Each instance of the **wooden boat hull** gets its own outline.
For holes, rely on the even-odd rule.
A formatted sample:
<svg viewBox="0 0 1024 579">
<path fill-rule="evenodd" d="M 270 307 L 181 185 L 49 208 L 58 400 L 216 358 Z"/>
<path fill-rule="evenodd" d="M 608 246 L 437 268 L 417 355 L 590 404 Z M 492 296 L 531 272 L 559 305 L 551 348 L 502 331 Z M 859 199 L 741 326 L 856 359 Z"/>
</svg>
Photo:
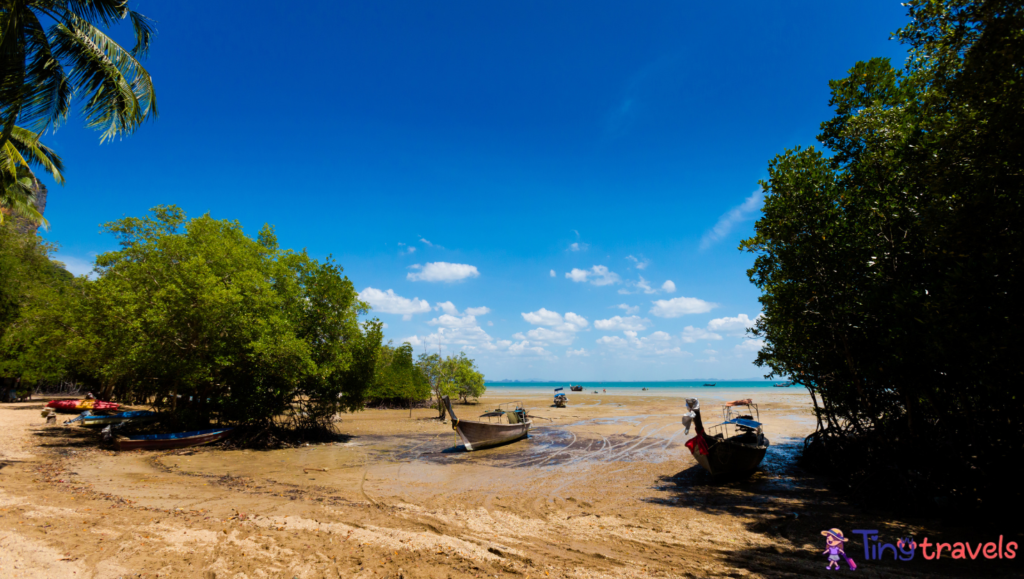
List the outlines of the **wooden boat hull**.
<svg viewBox="0 0 1024 579">
<path fill-rule="evenodd" d="M 446 407 L 452 421 L 457 434 L 467 451 L 471 451 L 498 446 L 516 441 L 526 437 L 532 425 L 532 421 L 528 420 L 515 424 L 486 423 L 477 421 L 459 420 L 454 413 L 449 399 L 446 395 L 442 400 Z"/>
<path fill-rule="evenodd" d="M 457 421 L 456 432 L 468 451 L 478 450 L 498 446 L 519 440 L 527 436 L 532 424 L 532 420 L 519 424 L 495 424 L 472 421 Z"/>
<path fill-rule="evenodd" d="M 218 441 L 230 435 L 232 428 L 186 432 L 167 435 L 147 435 L 127 437 L 117 437 L 116 442 L 117 449 L 123 451 L 141 449 L 155 450 L 184 448 L 206 444 Z"/>
<path fill-rule="evenodd" d="M 713 476 L 719 476 L 744 473 L 756 470 L 764 458 L 770 442 L 767 438 L 763 438 L 763 445 L 747 444 L 733 440 L 738 437 L 723 439 L 712 437 L 706 437 L 709 449 L 708 456 L 696 451 L 693 455 L 697 462 Z"/>
<path fill-rule="evenodd" d="M 574 392 L 579 392 L 583 391 L 583 387 L 582 386 L 576 387 L 578 386 L 572 386 L 574 387 L 570 387 L 570 390 Z"/>
</svg>

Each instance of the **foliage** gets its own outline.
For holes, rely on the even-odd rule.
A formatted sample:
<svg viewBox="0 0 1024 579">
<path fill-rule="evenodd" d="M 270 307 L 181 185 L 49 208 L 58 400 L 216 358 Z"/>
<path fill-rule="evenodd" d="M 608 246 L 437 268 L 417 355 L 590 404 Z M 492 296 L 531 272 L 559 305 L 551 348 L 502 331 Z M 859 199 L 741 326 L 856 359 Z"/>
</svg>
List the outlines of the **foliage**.
<svg viewBox="0 0 1024 579">
<path fill-rule="evenodd" d="M 73 98 L 83 101 L 82 114 L 88 127 L 103 131 L 101 141 L 132 132 L 148 117 L 157 113 L 156 95 L 151 77 L 140 61 L 148 52 L 155 30 L 151 20 L 129 8 L 129 0 L 0 0 L 0 147 L 6 144 L 17 122 L 39 134 L 47 127 L 57 128 L 68 116 Z M 135 46 L 130 50 L 125 49 L 101 30 L 126 20 L 130 21 L 134 32 Z"/>
<path fill-rule="evenodd" d="M 6 212 L 47 226 L 48 224 L 38 209 L 35 196 L 38 189 L 38 180 L 30 167 L 37 166 L 49 173 L 60 184 L 64 184 L 62 160 L 54 151 L 41 143 L 37 134 L 20 127 L 13 127 L 9 140 L 0 147 L 0 225 L 4 224 Z"/>
<path fill-rule="evenodd" d="M 912 22 L 896 35 L 911 48 L 906 66 L 897 71 L 885 58 L 856 63 L 846 78 L 830 82 L 835 117 L 823 123 L 819 139 L 832 155 L 810 148 L 789 150 L 770 161 L 763 217 L 741 248 L 758 254 L 748 277 L 761 289 L 764 314 L 752 332 L 766 342 L 755 363 L 770 369 L 770 375 L 792 376 L 811 390 L 820 423 L 808 449 L 822 451 L 853 485 L 886 482 L 889 497 L 976 507 L 981 499 L 1020 491 L 1008 484 L 1010 472 L 1023 456 L 1022 399 L 1015 388 L 1023 372 L 1018 326 L 1024 319 L 1019 277 L 1024 247 L 1022 180 L 1024 140 L 1024 7 L 1019 2 L 968 0 L 908 3 Z"/>
<path fill-rule="evenodd" d="M 393 403 L 410 404 L 428 399 L 431 392 L 427 379 L 414 363 L 412 346 L 407 342 L 394 348 L 390 343 L 382 346 L 378 358 L 373 384 L 368 388 L 366 396 L 368 400 Z"/>
<path fill-rule="evenodd" d="M 34 356 L 26 356 L 26 352 L 5 342 L 5 337 L 12 326 L 21 316 L 29 303 L 41 295 L 62 290 L 70 281 L 73 276 L 57 263 L 48 259 L 52 248 L 35 235 L 16 232 L 12 223 L 0 225 L 0 377 L 11 376 L 35 380 L 48 377 L 25 371 L 26 362 Z"/>
<path fill-rule="evenodd" d="M 360 409 L 375 368 L 381 340 L 381 325 L 374 321 L 361 328 L 357 318 L 367 310 L 349 281 L 329 258 L 321 263 L 302 253 L 280 250 L 271 227 L 265 226 L 256 240 L 247 237 L 238 223 L 203 217 L 188 221 L 180 208 L 155 207 L 150 218 L 124 218 L 104 226 L 120 240 L 120 250 L 98 256 L 96 281 L 78 278 L 68 289 L 36 301 L 23 313 L 11 344 L 53 352 L 59 363 L 49 365 L 91 384 L 101 396 L 122 400 L 145 400 L 173 414 L 181 423 L 201 425 L 211 422 L 265 426 L 281 417 L 294 429 L 328 429 L 337 412 Z"/>
<path fill-rule="evenodd" d="M 429 384 L 439 411 L 439 419 L 443 419 L 446 413 L 444 406 L 440 402 L 442 397 L 460 398 L 467 403 L 470 396 L 477 398 L 483 394 L 485 390 L 483 375 L 477 369 L 473 360 L 468 358 L 465 353 L 460 351 L 457 356 L 443 357 L 439 354 L 420 354 L 417 365 Z"/>
</svg>

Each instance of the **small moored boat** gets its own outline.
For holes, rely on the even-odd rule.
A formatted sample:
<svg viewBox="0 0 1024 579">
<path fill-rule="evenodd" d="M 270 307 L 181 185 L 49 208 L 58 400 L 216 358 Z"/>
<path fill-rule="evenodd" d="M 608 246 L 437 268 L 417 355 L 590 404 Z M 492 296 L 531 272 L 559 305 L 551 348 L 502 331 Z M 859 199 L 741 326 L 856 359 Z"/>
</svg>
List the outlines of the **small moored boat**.
<svg viewBox="0 0 1024 579">
<path fill-rule="evenodd" d="M 554 397 L 554 406 L 558 408 L 566 408 L 567 398 L 566 394 L 562 393 L 557 393 Z"/>
<path fill-rule="evenodd" d="M 687 434 L 692 423 L 696 428 L 696 436 L 685 443 L 699 464 L 714 476 L 743 473 L 755 470 L 763 460 L 770 442 L 764 435 L 757 406 L 750 399 L 738 400 L 726 403 L 723 409 L 723 423 L 704 429 L 698 400 L 690 398 L 685 400 L 688 411 L 682 419 Z"/>
<path fill-rule="evenodd" d="M 532 425 L 532 421 L 528 417 L 526 411 L 519 402 L 501 404 L 497 410 L 484 413 L 481 418 L 486 417 L 490 420 L 496 418 L 497 422 L 489 422 L 462 420 L 458 419 L 454 413 L 448 396 L 443 396 L 442 400 L 451 419 L 452 426 L 462 441 L 467 451 L 471 451 L 505 444 L 526 437 Z"/>
<path fill-rule="evenodd" d="M 129 421 L 135 423 L 150 422 L 155 421 L 158 417 L 157 412 L 145 411 L 127 411 L 109 415 L 90 415 L 81 417 L 82 426 L 97 426 L 111 424 L 116 424 Z"/>
<path fill-rule="evenodd" d="M 716 387 L 717 385 L 717 383 L 704 383 L 702 387 Z"/>
<path fill-rule="evenodd" d="M 578 385 L 574 386 L 570 385 L 570 390 L 574 392 L 580 392 L 584 389 L 582 385 Z"/>
<path fill-rule="evenodd" d="M 117 436 L 115 443 L 118 449 L 122 451 L 140 449 L 172 449 L 183 448 L 216 442 L 228 436 L 234 428 L 220 428 L 214 429 L 166 434 L 162 434 L 127 436 Z"/>
</svg>

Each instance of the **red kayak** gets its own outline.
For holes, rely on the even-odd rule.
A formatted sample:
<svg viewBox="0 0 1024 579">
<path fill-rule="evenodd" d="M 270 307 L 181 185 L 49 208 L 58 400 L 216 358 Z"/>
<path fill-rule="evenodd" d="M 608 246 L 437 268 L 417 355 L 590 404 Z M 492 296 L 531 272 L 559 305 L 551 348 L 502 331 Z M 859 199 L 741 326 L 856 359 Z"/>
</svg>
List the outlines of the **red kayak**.
<svg viewBox="0 0 1024 579">
<path fill-rule="evenodd" d="M 50 401 L 47 405 L 47 407 L 53 408 L 59 412 L 72 413 L 79 413 L 85 410 L 117 410 L 120 404 L 107 402 L 96 400 L 85 399 L 83 400 L 62 400 Z"/>
</svg>

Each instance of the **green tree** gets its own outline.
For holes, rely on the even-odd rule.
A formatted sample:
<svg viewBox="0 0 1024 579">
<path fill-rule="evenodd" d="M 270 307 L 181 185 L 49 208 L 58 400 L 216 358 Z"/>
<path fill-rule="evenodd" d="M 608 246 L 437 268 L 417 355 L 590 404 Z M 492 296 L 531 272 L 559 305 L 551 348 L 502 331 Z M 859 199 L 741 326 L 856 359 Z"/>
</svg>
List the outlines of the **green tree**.
<svg viewBox="0 0 1024 579">
<path fill-rule="evenodd" d="M 481 396 L 485 390 L 483 375 L 477 371 L 474 361 L 466 356 L 462 351 L 456 356 L 443 357 L 439 354 L 420 354 L 417 365 L 430 387 L 439 411 L 439 420 L 443 420 L 447 412 L 441 401 L 442 397 L 447 396 L 451 398 L 462 399 L 467 403 L 470 396 L 477 397 Z"/>
<path fill-rule="evenodd" d="M 411 410 L 413 403 L 429 399 L 431 391 L 430 386 L 425 376 L 415 365 L 412 346 L 407 342 L 394 348 L 390 343 L 381 347 L 381 351 L 377 359 L 377 366 L 372 386 L 367 391 L 367 399 L 375 401 L 407 404 Z"/>
<path fill-rule="evenodd" d="M 186 424 L 227 423 L 269 427 L 275 420 L 294 429 L 329 429 L 337 413 L 362 408 L 366 388 L 372 381 L 381 339 L 380 322 L 359 323 L 358 316 L 368 311 L 349 281 L 332 261 L 318 262 L 306 254 L 279 249 L 272 229 L 266 226 L 255 240 L 246 236 L 238 223 L 204 217 L 188 220 L 179 208 L 155 207 L 152 217 L 122 219 L 104 226 L 120 240 L 121 249 L 97 257 L 97 280 L 77 279 L 68 291 L 52 293 L 28 306 L 9 341 L 26 349 L 33 345 L 58 354 L 60 369 L 96 387 L 103 395 L 122 400 L 146 400 Z"/>
<path fill-rule="evenodd" d="M 152 79 L 140 61 L 148 52 L 155 29 L 148 18 L 130 9 L 128 0 L 0 0 L 0 148 L 12 137 L 16 123 L 40 134 L 47 127 L 56 128 L 68 117 L 73 97 L 82 100 L 82 115 L 88 127 L 102 131 L 101 141 L 132 132 L 149 117 L 157 114 L 156 96 Z M 130 22 L 134 30 L 135 44 L 131 50 L 125 49 L 101 30 L 126 20 Z"/>
<path fill-rule="evenodd" d="M 823 123 L 820 139 L 832 156 L 810 148 L 787 151 L 770 162 L 763 217 L 741 247 L 758 255 L 748 276 L 761 289 L 764 312 L 753 333 L 766 341 L 756 361 L 774 375 L 791 376 L 811 390 L 820 423 L 808 450 L 821 449 L 852 484 L 885 478 L 892 498 L 942 497 L 966 507 L 977 507 L 979 498 L 1019 494 L 1009 470 L 1022 459 L 1024 434 L 1018 417 L 1024 408 L 1015 384 L 1023 373 L 1018 327 L 1024 319 L 1019 274 L 1024 247 L 1022 174 L 1024 158 L 1024 7 L 1019 2 L 960 0 L 929 2 L 921 0 L 908 3 L 912 23 L 896 34 L 911 50 L 906 66 L 895 70 L 885 58 L 856 63 L 846 78 L 830 82 L 835 117 Z"/>
</svg>

